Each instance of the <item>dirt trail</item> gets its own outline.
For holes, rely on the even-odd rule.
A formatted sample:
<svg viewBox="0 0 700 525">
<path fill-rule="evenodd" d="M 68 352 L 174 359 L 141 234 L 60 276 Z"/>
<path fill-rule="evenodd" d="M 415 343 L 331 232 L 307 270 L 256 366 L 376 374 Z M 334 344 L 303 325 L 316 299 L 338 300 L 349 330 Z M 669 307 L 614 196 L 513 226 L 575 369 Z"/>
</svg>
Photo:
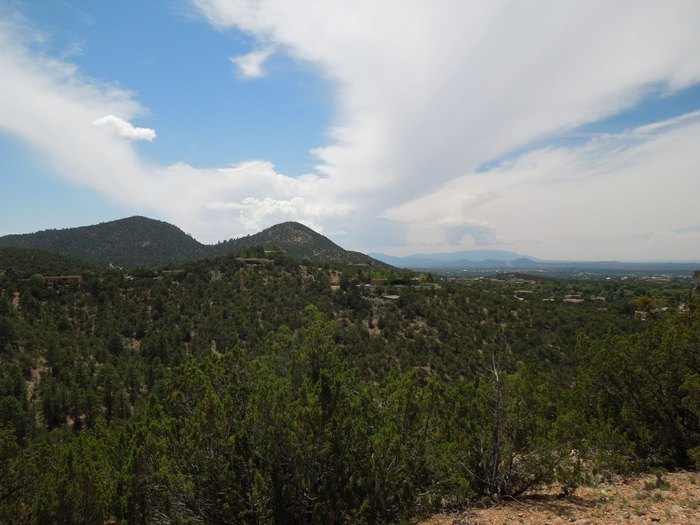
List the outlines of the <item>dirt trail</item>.
<svg viewBox="0 0 700 525">
<path fill-rule="evenodd" d="M 578 525 L 677 524 L 700 525 L 700 473 L 681 472 L 664 474 L 660 484 L 655 476 L 649 475 L 602 484 L 595 487 L 583 487 L 578 489 L 573 497 L 566 499 L 558 499 L 555 491 L 545 491 L 489 508 L 475 509 L 454 514 L 439 514 L 417 525 L 504 525 L 508 524 L 551 525 L 574 524 Z"/>
</svg>

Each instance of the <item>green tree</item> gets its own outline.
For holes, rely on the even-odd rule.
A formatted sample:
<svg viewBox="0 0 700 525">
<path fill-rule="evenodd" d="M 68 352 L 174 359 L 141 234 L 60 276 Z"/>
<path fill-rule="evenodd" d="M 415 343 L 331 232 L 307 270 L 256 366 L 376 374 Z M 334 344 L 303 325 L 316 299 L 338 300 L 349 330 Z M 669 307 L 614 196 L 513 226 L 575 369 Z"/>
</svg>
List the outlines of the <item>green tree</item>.
<svg viewBox="0 0 700 525">
<path fill-rule="evenodd" d="M 16 331 L 14 327 L 14 323 L 8 318 L 0 315 L 0 353 L 3 353 L 9 351 L 13 344 L 16 342 L 17 338 Z"/>
<path fill-rule="evenodd" d="M 700 444 L 700 431 L 698 415 L 689 393 L 694 392 L 696 374 L 700 373 L 700 334 L 700 317 L 694 313 L 668 315 L 649 324 L 643 334 L 630 336 L 611 336 L 600 342 L 584 341 L 580 349 L 581 362 L 576 381 L 577 397 L 581 411 L 594 427 L 603 428 L 610 424 L 632 445 L 636 458 L 647 463 L 660 463 L 670 466 L 688 466 L 694 462 L 689 451 Z"/>
</svg>

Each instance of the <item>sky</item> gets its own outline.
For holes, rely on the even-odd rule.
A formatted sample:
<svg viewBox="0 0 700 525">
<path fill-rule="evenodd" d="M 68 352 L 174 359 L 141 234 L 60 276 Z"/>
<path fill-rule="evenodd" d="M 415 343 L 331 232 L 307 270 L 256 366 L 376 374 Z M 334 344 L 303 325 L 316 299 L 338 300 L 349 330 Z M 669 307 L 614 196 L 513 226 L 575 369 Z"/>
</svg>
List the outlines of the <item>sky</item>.
<svg viewBox="0 0 700 525">
<path fill-rule="evenodd" d="M 500 248 L 548 260 L 700 261 L 700 2 L 693 0 L 566 0 L 370 0 L 310 2 L 306 0 L 41 0 L 0 0 L 0 235 L 87 225 L 137 215 L 168 221 L 206 244 L 237 237 L 289 220 L 301 221 L 348 249 L 397 255 Z"/>
</svg>

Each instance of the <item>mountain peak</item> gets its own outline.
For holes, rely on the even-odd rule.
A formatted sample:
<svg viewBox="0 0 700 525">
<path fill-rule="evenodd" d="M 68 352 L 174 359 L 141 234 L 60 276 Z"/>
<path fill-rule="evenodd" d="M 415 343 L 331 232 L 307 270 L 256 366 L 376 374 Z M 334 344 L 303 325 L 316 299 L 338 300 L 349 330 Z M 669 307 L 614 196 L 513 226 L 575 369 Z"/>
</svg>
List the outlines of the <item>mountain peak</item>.
<svg viewBox="0 0 700 525">
<path fill-rule="evenodd" d="M 8 235 L 0 238 L 0 247 L 31 249 L 37 249 L 70 257 L 94 264 L 127 267 L 139 267 L 158 266 L 189 261 L 211 256 L 223 255 L 252 247 L 284 250 L 292 257 L 317 261 L 330 261 L 355 264 L 383 264 L 363 254 L 347 251 L 307 226 L 297 222 L 291 221 L 272 226 L 256 234 L 230 240 L 213 246 L 202 244 L 172 224 L 142 216 L 136 215 L 130 217 L 88 226 L 74 228 L 46 230 L 30 234 Z"/>
<path fill-rule="evenodd" d="M 110 264 L 127 267 L 154 266 L 194 259 L 205 256 L 205 248 L 197 241 L 172 224 L 140 216 L 135 216 L 92 225 L 73 228 L 45 230 L 30 234 L 10 235 L 0 238 L 0 247 L 6 247 L 38 249 L 82 260 L 93 264 L 104 265 Z"/>
<path fill-rule="evenodd" d="M 259 233 L 231 240 L 221 244 L 218 248 L 228 252 L 250 247 L 258 246 L 269 249 L 281 249 L 296 258 L 317 261 L 329 261 L 356 264 L 382 265 L 384 264 L 358 252 L 348 251 L 342 248 L 326 237 L 307 226 L 295 221 L 288 221 L 267 228 Z"/>
</svg>

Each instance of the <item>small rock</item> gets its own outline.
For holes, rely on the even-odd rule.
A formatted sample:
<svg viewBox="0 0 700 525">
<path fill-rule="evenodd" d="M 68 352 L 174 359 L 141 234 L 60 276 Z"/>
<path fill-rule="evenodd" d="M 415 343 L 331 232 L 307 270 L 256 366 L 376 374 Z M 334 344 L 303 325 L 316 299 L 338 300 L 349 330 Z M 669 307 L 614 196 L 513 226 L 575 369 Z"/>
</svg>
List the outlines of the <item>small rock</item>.
<svg viewBox="0 0 700 525">
<path fill-rule="evenodd" d="M 593 523 L 591 519 L 584 518 L 586 519 L 579 519 L 575 521 L 575 524 L 580 525 L 590 525 Z"/>
<path fill-rule="evenodd" d="M 678 513 L 683 511 L 683 507 L 682 507 L 679 505 L 674 505 L 670 508 L 670 512 L 674 513 Z"/>
</svg>

